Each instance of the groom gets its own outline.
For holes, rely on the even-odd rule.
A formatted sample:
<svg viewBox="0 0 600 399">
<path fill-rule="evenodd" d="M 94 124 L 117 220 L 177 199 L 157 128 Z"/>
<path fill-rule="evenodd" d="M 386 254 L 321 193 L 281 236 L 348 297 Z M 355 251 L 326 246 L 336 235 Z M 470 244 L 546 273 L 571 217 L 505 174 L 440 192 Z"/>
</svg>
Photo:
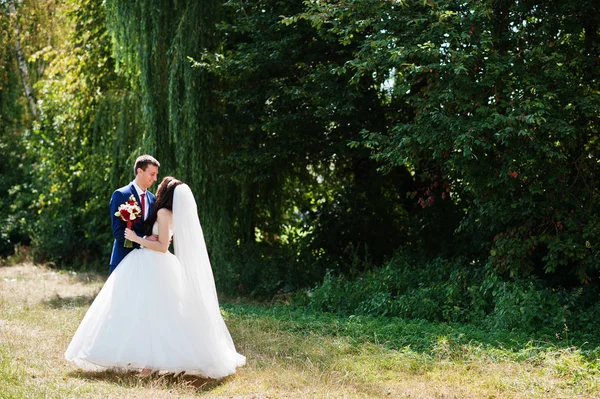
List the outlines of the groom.
<svg viewBox="0 0 600 399">
<path fill-rule="evenodd" d="M 136 159 L 134 167 L 135 179 L 128 185 L 114 191 L 110 201 L 110 208 L 114 241 L 110 264 L 109 275 L 113 272 L 124 257 L 134 249 L 124 247 L 124 233 L 127 223 L 114 215 L 118 210 L 119 206 L 127 202 L 132 194 L 143 211 L 143 217 L 138 220 L 134 221 L 132 228 L 139 236 L 144 236 L 144 225 L 143 221 L 151 213 L 155 200 L 155 196 L 148 190 L 157 179 L 160 163 L 153 157 L 149 155 L 142 155 Z M 134 243 L 134 248 L 139 248 L 139 245 Z"/>
</svg>

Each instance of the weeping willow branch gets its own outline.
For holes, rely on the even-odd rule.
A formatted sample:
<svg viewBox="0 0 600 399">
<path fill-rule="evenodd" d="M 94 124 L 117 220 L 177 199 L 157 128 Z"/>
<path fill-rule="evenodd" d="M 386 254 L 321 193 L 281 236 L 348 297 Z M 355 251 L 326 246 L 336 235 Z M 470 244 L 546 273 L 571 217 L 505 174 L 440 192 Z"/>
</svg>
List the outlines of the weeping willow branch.
<svg viewBox="0 0 600 399">
<path fill-rule="evenodd" d="M 215 27 L 219 17 L 220 3 L 214 0 L 142 0 L 134 2 L 127 0 L 106 0 L 108 26 L 114 41 L 117 58 L 127 70 L 133 85 L 140 88 L 144 122 L 147 133 L 143 150 L 153 153 L 161 161 L 161 173 L 173 174 L 190 185 L 195 193 L 213 263 L 220 265 L 216 272 L 217 280 L 221 279 L 225 264 L 231 263 L 227 258 L 235 247 L 235 240 L 232 232 L 237 213 L 241 212 L 237 204 L 237 191 L 228 178 L 227 166 L 224 161 L 230 151 L 226 132 L 222 125 L 223 110 L 215 92 L 218 86 L 218 78 L 206 71 L 192 66 L 190 59 L 200 59 L 204 52 L 215 52 L 221 40 L 217 35 Z"/>
</svg>

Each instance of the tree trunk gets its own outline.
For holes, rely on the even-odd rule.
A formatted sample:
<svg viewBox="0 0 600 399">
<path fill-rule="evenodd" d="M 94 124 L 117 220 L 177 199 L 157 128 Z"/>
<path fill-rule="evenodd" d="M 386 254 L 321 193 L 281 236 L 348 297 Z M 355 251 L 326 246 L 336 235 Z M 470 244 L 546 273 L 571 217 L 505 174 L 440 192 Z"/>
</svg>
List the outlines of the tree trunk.
<svg viewBox="0 0 600 399">
<path fill-rule="evenodd" d="M 34 118 L 37 118 L 37 110 L 36 103 L 29 81 L 29 76 L 27 64 L 24 57 L 20 41 L 20 32 L 14 0 L 8 0 L 10 12 L 14 24 L 15 38 L 15 48 L 20 72 L 25 92 L 29 102 L 31 112 Z"/>
</svg>

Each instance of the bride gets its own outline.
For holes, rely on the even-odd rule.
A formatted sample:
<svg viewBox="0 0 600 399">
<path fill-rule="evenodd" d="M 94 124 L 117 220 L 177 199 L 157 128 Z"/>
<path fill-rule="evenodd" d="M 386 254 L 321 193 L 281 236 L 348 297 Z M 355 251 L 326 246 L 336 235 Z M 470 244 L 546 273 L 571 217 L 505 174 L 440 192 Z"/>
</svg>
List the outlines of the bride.
<svg viewBox="0 0 600 399">
<path fill-rule="evenodd" d="M 221 316 L 212 272 L 199 219 L 195 200 L 189 187 L 173 177 L 165 177 L 159 186 L 153 214 L 150 221 L 155 220 L 152 230 L 158 237 L 158 242 L 139 237 L 132 230 L 127 230 L 124 237 L 145 247 L 129 253 L 110 276 L 90 307 L 77 330 L 65 354 L 66 359 L 89 371 L 113 370 L 170 373 L 183 373 L 219 379 L 236 372 L 236 368 L 245 364 L 245 357 L 237 353 L 229 332 Z M 172 236 L 174 241 L 174 255 L 167 250 Z"/>
</svg>

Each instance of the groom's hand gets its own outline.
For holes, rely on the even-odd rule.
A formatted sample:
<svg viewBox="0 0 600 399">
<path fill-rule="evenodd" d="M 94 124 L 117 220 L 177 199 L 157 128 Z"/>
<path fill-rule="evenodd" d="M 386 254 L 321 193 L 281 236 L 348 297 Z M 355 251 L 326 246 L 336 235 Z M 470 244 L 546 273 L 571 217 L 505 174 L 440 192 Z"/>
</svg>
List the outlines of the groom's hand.
<svg viewBox="0 0 600 399">
<path fill-rule="evenodd" d="M 153 235 L 147 236 L 146 239 L 150 241 L 158 241 L 158 235 L 154 234 Z"/>
</svg>

